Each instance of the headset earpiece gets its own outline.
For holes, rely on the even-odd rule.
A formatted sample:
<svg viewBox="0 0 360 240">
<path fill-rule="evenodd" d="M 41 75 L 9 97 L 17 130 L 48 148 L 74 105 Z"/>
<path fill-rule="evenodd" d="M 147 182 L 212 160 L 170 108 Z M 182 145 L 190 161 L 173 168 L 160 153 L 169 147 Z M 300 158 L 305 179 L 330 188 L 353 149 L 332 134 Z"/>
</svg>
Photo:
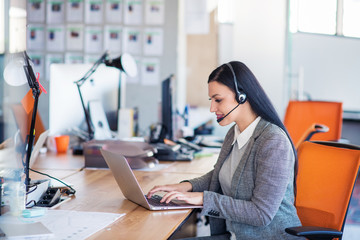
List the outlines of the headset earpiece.
<svg viewBox="0 0 360 240">
<path fill-rule="evenodd" d="M 230 69 L 233 75 L 235 88 L 236 95 L 236 99 L 239 104 L 242 104 L 246 102 L 247 98 L 247 96 L 245 92 L 243 92 L 242 88 L 239 88 L 237 82 L 235 73 L 230 63 L 226 63 L 226 64 Z"/>
<path fill-rule="evenodd" d="M 241 104 L 245 103 L 246 99 L 247 99 L 247 95 L 243 92 L 241 92 L 239 91 L 240 94 L 239 95 L 238 102 Z"/>
</svg>

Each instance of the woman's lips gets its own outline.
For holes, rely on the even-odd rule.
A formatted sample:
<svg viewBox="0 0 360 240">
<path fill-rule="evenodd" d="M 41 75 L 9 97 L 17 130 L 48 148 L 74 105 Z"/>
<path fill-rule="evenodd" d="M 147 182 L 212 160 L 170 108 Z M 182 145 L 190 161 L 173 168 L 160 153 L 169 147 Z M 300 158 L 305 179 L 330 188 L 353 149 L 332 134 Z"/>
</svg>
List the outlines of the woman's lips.
<svg viewBox="0 0 360 240">
<path fill-rule="evenodd" d="M 225 115 L 221 114 L 216 114 L 218 120 L 219 119 L 221 118 Z"/>
</svg>

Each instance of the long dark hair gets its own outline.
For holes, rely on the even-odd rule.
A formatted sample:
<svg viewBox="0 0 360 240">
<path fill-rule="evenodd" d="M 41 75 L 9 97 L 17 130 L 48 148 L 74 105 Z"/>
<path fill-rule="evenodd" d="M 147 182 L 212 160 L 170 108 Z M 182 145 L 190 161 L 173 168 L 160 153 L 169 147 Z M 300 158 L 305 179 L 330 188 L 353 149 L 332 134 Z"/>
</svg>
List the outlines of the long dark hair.
<svg viewBox="0 0 360 240">
<path fill-rule="evenodd" d="M 243 62 L 233 61 L 229 63 L 233 69 L 236 77 L 238 88 L 242 91 L 246 93 L 248 101 L 253 111 L 259 116 L 265 120 L 276 125 L 282 129 L 286 134 L 292 146 L 295 158 L 294 173 L 294 192 L 296 196 L 296 181 L 298 165 L 297 154 L 296 149 L 293 143 L 287 130 L 282 122 L 279 117 L 273 105 L 267 95 L 263 89 L 255 76 L 251 71 Z M 236 94 L 235 88 L 234 77 L 228 65 L 224 64 L 214 70 L 209 76 L 208 83 L 215 81 L 223 84 L 226 86 Z"/>
</svg>

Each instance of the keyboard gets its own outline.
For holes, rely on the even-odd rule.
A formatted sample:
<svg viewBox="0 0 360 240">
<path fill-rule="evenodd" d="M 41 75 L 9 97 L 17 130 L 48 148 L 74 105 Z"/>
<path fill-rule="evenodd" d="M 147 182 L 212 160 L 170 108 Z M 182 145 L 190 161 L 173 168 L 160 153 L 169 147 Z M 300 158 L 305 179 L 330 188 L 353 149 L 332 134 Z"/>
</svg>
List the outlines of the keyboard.
<svg viewBox="0 0 360 240">
<path fill-rule="evenodd" d="M 158 195 L 154 195 L 149 199 L 145 196 L 146 197 L 149 204 L 153 206 L 180 206 L 177 204 L 172 202 L 168 203 L 168 204 L 164 202 L 165 203 L 161 203 L 160 201 L 162 198 L 162 197 Z"/>
</svg>

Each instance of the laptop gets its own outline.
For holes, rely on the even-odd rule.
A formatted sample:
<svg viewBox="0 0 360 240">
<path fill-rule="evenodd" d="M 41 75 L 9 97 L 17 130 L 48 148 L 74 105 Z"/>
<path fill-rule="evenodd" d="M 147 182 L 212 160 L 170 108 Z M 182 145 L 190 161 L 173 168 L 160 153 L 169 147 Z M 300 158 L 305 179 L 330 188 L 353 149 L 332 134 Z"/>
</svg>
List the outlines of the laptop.
<svg viewBox="0 0 360 240">
<path fill-rule="evenodd" d="M 129 200 L 147 209 L 152 210 L 164 210 L 181 209 L 198 208 L 202 208 L 202 206 L 189 204 L 182 201 L 176 200 L 173 201 L 168 204 L 164 203 L 160 203 L 161 196 L 155 195 L 150 199 L 147 199 L 142 190 L 126 159 L 125 157 L 118 153 L 116 153 L 106 150 L 106 144 L 100 150 L 114 177 L 117 183 L 125 197 Z"/>
</svg>

